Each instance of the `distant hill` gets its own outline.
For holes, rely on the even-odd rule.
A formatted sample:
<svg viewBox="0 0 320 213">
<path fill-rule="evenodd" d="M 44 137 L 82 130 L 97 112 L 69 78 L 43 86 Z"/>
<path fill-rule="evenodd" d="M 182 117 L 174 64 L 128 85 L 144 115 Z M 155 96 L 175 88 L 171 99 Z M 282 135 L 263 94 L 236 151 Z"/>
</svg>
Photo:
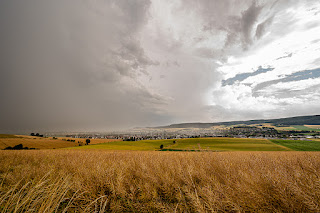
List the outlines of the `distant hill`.
<svg viewBox="0 0 320 213">
<path fill-rule="evenodd" d="M 155 128 L 208 128 L 213 126 L 226 125 L 234 125 L 245 124 L 247 125 L 265 123 L 271 123 L 274 125 L 284 126 L 297 125 L 320 125 L 320 115 L 314 115 L 310 116 L 302 116 L 285 118 L 275 119 L 268 119 L 266 120 L 262 119 L 258 120 L 238 121 L 223 122 L 211 123 L 188 123 L 172 124 L 167 126 L 163 126 L 157 127 Z"/>
</svg>

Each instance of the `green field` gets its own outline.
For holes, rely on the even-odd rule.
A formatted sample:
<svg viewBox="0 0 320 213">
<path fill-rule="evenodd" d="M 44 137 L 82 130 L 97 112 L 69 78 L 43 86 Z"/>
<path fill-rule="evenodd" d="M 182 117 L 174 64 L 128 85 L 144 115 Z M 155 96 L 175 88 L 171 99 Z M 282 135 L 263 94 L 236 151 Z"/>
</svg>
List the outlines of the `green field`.
<svg viewBox="0 0 320 213">
<path fill-rule="evenodd" d="M 320 131 L 320 129 L 310 128 L 306 126 L 301 125 L 297 125 L 295 126 L 291 126 L 293 127 L 297 130 L 304 131 Z"/>
<path fill-rule="evenodd" d="M 72 143 L 62 142 L 58 140 L 54 140 L 43 138 L 36 138 L 37 140 L 33 138 L 28 138 L 28 136 L 23 137 L 12 135 L 8 135 L 0 134 L 0 146 L 2 141 L 4 144 L 1 149 L 3 149 L 8 146 L 13 146 L 21 143 L 25 146 L 39 148 L 56 148 L 79 149 L 79 150 L 86 149 L 119 150 L 150 151 L 160 151 L 160 145 L 164 145 L 162 151 L 286 151 L 290 150 L 299 151 L 320 151 L 320 141 L 282 140 L 253 139 L 251 138 L 224 138 L 220 137 L 214 138 L 195 138 L 181 139 L 159 140 L 126 141 L 116 141 L 85 146 L 75 146 L 76 144 Z"/>
<path fill-rule="evenodd" d="M 145 151 L 160 150 L 160 144 L 164 146 L 163 150 L 170 151 L 286 151 L 291 149 L 273 143 L 268 140 L 264 139 L 221 138 L 192 138 L 188 139 L 182 139 L 160 140 L 148 140 L 128 142 L 129 141 L 111 142 L 102 144 L 74 147 L 71 149 L 97 149 L 120 150 L 141 150 Z M 177 143 L 173 143 L 174 140 Z"/>
<path fill-rule="evenodd" d="M 173 150 L 175 149 L 180 150 L 202 150 L 225 151 L 284 151 L 289 149 L 277 145 L 265 139 L 258 139 L 236 138 L 195 138 L 185 139 L 177 140 L 176 144 L 169 147 Z"/>
<path fill-rule="evenodd" d="M 274 143 L 279 145 L 284 146 L 290 149 L 297 151 L 320 151 L 320 141 L 312 141 L 294 140 L 270 140 Z"/>
<path fill-rule="evenodd" d="M 160 148 L 160 145 L 164 145 L 165 147 L 170 145 L 173 144 L 173 140 L 143 140 L 141 141 L 126 141 L 108 142 L 108 143 L 92 145 L 75 147 L 69 148 L 72 149 L 98 149 L 117 150 L 132 150 L 147 151 L 151 151 L 156 150 Z"/>
</svg>

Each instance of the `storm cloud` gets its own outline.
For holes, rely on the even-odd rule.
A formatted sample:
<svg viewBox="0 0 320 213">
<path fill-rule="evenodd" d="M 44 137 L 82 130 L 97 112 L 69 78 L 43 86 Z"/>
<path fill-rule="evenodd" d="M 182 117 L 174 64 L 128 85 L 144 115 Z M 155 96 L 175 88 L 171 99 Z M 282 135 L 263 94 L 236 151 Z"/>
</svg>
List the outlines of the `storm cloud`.
<svg viewBox="0 0 320 213">
<path fill-rule="evenodd" d="M 299 1 L 287 0 L 283 1 L 227 0 L 172 0 L 97 0 L 93 1 L 59 0 L 11 0 L 0 2 L 0 61 L 0 132 L 61 131 L 107 131 L 142 126 L 153 126 L 184 122 L 211 122 L 244 119 L 270 118 L 317 113 L 320 97 L 315 95 L 311 102 L 301 104 L 318 90 L 319 70 L 320 64 L 319 56 L 320 42 L 315 42 L 320 31 L 320 5 L 317 0 Z M 281 81 L 281 79 L 299 77 L 293 81 Z M 312 71 L 312 79 L 309 73 L 303 70 Z M 298 86 L 307 82 L 309 86 Z M 280 91 L 291 91 L 286 94 Z M 257 92 L 261 85 L 265 86 Z"/>
<path fill-rule="evenodd" d="M 156 109 L 167 101 L 159 95 L 153 93 L 136 80 L 139 75 L 146 75 L 146 69 L 150 66 L 157 66 L 158 62 L 148 57 L 141 46 L 138 34 L 141 28 L 146 24 L 148 16 L 147 11 L 150 5 L 150 1 L 97 1 L 93 2 L 77 1 L 45 1 L 39 0 L 23 1 L 15 0 L 13 1 L 1 1 L 1 29 L 0 42 L 5 46 L 1 50 L 1 76 L 0 80 L 2 105 L 0 105 L 1 129 L 9 129 L 13 128 L 24 129 L 45 129 L 56 128 L 62 130 L 68 127 L 79 127 L 94 128 L 101 126 L 114 127 L 118 128 L 125 124 L 133 125 L 135 120 L 143 120 L 145 115 L 157 118 Z"/>
</svg>

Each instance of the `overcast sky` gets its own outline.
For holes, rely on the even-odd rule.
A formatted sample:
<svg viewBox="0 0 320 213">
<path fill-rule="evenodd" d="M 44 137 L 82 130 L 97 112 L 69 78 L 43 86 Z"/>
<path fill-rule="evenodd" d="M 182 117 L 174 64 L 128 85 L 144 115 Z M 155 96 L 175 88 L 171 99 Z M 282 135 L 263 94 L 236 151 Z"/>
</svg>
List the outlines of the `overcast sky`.
<svg viewBox="0 0 320 213">
<path fill-rule="evenodd" d="M 320 0 L 268 0 L 262 1 L 240 0 L 51 0 L 0 0 L 0 132 L 57 131 L 65 130 L 94 131 L 105 131 L 129 128 L 139 126 L 155 126 L 185 122 L 211 122 L 285 117 L 292 116 L 320 114 Z"/>
</svg>

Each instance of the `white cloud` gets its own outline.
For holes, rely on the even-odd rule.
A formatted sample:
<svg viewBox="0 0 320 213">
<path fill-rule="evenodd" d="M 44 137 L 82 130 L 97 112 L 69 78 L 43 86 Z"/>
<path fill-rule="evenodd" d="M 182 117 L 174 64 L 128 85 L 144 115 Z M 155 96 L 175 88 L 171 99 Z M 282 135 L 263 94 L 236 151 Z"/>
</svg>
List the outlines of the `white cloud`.
<svg viewBox="0 0 320 213">
<path fill-rule="evenodd" d="M 280 108 L 288 108 L 301 107 L 302 102 L 308 105 L 307 97 L 313 96 L 312 102 L 320 103 L 320 97 L 310 93 L 314 93 L 317 91 L 309 91 L 308 88 L 319 86 L 319 78 L 315 79 L 311 78 L 303 80 L 296 80 L 292 79 L 287 82 L 280 82 L 285 78 L 301 71 L 316 69 L 320 67 L 319 59 L 320 51 L 320 43 L 315 42 L 318 38 L 320 31 L 320 14 L 315 14 L 315 11 L 319 10 L 319 3 L 304 4 L 300 3 L 296 7 L 288 8 L 283 12 L 276 13 L 271 24 L 263 37 L 253 43 L 249 50 L 242 55 L 231 55 L 226 63 L 223 63 L 218 70 L 224 77 L 224 79 L 229 79 L 242 73 L 255 73 L 260 67 L 265 68 L 273 68 L 273 70 L 258 74 L 250 75 L 246 78 L 236 82 L 228 86 L 223 86 L 213 89 L 213 96 L 219 95 L 219 99 L 213 98 L 211 104 L 222 104 L 230 109 L 246 109 L 261 112 L 261 117 L 270 116 L 272 110 L 276 110 Z M 257 92 L 255 86 L 265 84 L 265 86 Z M 288 27 L 282 29 L 280 28 L 287 23 Z M 284 95 L 285 91 L 289 91 L 286 96 Z M 289 112 L 285 114 L 291 115 Z M 294 91 L 300 91 L 295 93 Z M 286 18 L 293 17 L 290 19 Z"/>
</svg>

